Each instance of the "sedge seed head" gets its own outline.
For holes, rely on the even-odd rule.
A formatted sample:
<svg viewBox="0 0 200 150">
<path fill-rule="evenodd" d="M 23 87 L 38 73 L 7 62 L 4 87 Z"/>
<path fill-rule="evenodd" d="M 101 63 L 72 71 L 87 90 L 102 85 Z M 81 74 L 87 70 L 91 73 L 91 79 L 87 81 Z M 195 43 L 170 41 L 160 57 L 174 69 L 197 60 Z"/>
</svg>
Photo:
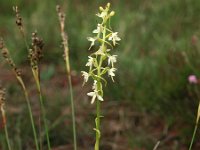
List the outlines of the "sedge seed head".
<svg viewBox="0 0 200 150">
<path fill-rule="evenodd" d="M 21 30 L 23 27 L 22 16 L 21 18 L 20 13 L 18 7 L 19 6 L 13 6 L 13 11 L 15 12 L 16 20 L 16 24 Z"/>
<path fill-rule="evenodd" d="M 10 55 L 9 51 L 5 45 L 3 40 L 1 38 L 0 43 L 0 47 L 2 55 L 8 64 L 10 65 L 14 72 L 17 76 L 21 76 L 21 72 L 16 66 L 16 65 Z"/>
</svg>

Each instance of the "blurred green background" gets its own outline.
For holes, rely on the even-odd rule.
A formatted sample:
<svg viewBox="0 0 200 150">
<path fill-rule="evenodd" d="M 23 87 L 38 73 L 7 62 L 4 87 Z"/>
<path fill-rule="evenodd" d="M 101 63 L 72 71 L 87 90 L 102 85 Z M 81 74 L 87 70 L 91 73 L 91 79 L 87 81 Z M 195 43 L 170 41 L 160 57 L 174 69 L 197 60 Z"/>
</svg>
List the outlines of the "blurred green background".
<svg viewBox="0 0 200 150">
<path fill-rule="evenodd" d="M 111 21 L 114 31 L 118 31 L 122 40 L 114 53 L 118 55 L 118 61 L 117 66 L 118 70 L 115 84 L 109 84 L 106 90 L 106 94 L 109 99 L 119 102 L 128 101 L 132 106 L 137 107 L 137 111 L 161 116 L 169 125 L 178 122 L 185 123 L 187 127 L 182 129 L 188 143 L 190 139 L 195 121 L 199 98 L 199 85 L 190 85 L 187 79 L 190 74 L 194 74 L 200 77 L 200 43 L 199 39 L 200 35 L 200 1 L 196 0 L 168 0 L 164 1 L 156 0 L 111 0 L 112 7 L 116 14 Z M 26 32 L 29 38 L 32 32 L 36 30 L 40 36 L 44 39 L 45 47 L 43 63 L 52 66 L 51 70 L 56 70 L 55 65 L 63 65 L 61 42 L 58 20 L 55 8 L 56 4 L 61 4 L 66 13 L 66 29 L 69 37 L 70 57 L 72 67 L 80 76 L 80 71 L 85 69 L 85 64 L 89 53 L 87 50 L 90 44 L 85 37 L 92 36 L 92 30 L 96 28 L 97 18 L 95 15 L 99 6 L 103 6 L 109 1 L 103 0 L 89 0 L 85 1 L 77 0 L 60 1 L 48 0 L 15 0 L 15 2 L 6 0 L 0 0 L 0 33 L 13 55 L 18 64 L 23 65 L 27 64 L 27 57 L 26 48 L 17 28 L 15 24 L 15 15 L 12 10 L 12 6 L 19 5 L 21 15 L 25 24 Z"/>
</svg>

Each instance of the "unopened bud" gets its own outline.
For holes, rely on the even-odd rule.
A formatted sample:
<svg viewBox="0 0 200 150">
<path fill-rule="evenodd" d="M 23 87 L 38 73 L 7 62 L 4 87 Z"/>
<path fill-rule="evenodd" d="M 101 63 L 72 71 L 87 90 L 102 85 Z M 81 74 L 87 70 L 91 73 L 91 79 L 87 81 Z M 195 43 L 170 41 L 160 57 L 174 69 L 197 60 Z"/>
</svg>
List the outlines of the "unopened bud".
<svg viewBox="0 0 200 150">
<path fill-rule="evenodd" d="M 100 11 L 104 11 L 103 7 L 100 6 L 99 9 Z"/>
<path fill-rule="evenodd" d="M 110 3 L 107 3 L 107 7 L 110 8 Z"/>
<path fill-rule="evenodd" d="M 114 16 L 115 14 L 115 12 L 113 11 L 111 11 L 110 16 Z"/>
</svg>

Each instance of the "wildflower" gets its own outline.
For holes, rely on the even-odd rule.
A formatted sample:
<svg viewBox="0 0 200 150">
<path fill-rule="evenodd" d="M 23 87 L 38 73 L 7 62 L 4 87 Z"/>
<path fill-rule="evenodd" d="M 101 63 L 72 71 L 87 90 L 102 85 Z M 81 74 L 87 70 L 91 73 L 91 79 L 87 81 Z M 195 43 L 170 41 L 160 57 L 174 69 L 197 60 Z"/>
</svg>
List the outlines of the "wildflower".
<svg viewBox="0 0 200 150">
<path fill-rule="evenodd" d="M 113 81 L 114 82 L 113 76 L 114 78 L 115 74 L 114 72 L 118 69 L 114 68 L 112 68 L 108 70 L 108 75 L 110 75 Z"/>
<path fill-rule="evenodd" d="M 99 24 L 97 25 L 97 29 L 93 30 L 93 33 L 97 33 L 97 34 L 101 32 L 102 32 L 102 26 L 103 25 Z"/>
<path fill-rule="evenodd" d="M 88 67 L 92 68 L 94 60 L 94 58 L 90 56 L 87 57 L 89 58 L 87 64 L 86 62 L 86 66 L 90 66 Z"/>
<path fill-rule="evenodd" d="M 108 56 L 108 64 L 109 66 L 111 62 L 112 66 L 113 68 L 113 64 L 118 61 L 117 60 L 117 58 L 116 60 L 117 55 L 111 55 L 113 56 Z"/>
<path fill-rule="evenodd" d="M 188 78 L 189 83 L 193 84 L 197 84 L 198 82 L 198 80 L 196 76 L 194 75 L 190 75 Z"/>
<path fill-rule="evenodd" d="M 95 79 L 92 87 L 93 90 L 97 90 L 97 81 Z"/>
<path fill-rule="evenodd" d="M 103 99 L 101 95 L 100 96 L 97 90 L 95 90 L 92 92 L 87 93 L 88 96 L 92 97 L 91 104 L 93 104 L 96 98 L 101 101 L 103 101 Z"/>
<path fill-rule="evenodd" d="M 100 118 L 101 114 L 100 107 L 100 101 L 104 101 L 103 96 L 104 96 L 103 87 L 103 82 L 106 85 L 107 82 L 103 75 L 108 74 L 112 79 L 114 82 L 113 78 L 115 75 L 116 68 L 114 68 L 114 63 L 118 60 L 116 59 L 117 55 L 112 55 L 110 54 L 111 50 L 106 48 L 110 47 L 112 50 L 117 43 L 117 42 L 121 40 L 118 36 L 118 32 L 113 32 L 111 27 L 109 25 L 110 19 L 115 13 L 114 11 L 110 11 L 110 3 L 108 3 L 105 8 L 101 7 L 99 7 L 100 12 L 96 14 L 98 17 L 102 18 L 101 22 L 98 24 L 96 29 L 92 31 L 93 33 L 97 34 L 96 37 L 90 37 L 86 38 L 91 42 L 89 49 L 97 43 L 100 46 L 99 49 L 90 55 L 87 63 L 85 65 L 90 67 L 89 71 L 89 75 L 86 71 L 82 71 L 84 78 L 84 82 L 87 82 L 89 76 L 91 76 L 94 81 L 91 92 L 87 93 L 88 96 L 91 97 L 91 104 L 92 104 L 96 101 L 96 105 L 97 111 L 96 109 L 97 116 L 95 120 L 96 128 L 95 126 L 96 136 L 95 149 L 99 150 L 100 136 L 101 135 L 100 128 Z"/>
<path fill-rule="evenodd" d="M 84 78 L 84 83 L 88 81 L 89 77 L 89 74 L 87 72 L 83 71 L 81 71 L 82 75 Z"/>
<path fill-rule="evenodd" d="M 121 40 L 118 36 L 118 32 L 115 32 L 111 34 L 108 40 L 113 41 L 113 42 L 114 47 L 117 43 L 116 41 L 120 41 Z"/>
<path fill-rule="evenodd" d="M 97 16 L 103 19 L 107 16 L 107 11 L 103 11 L 100 13 L 96 14 Z"/>
<path fill-rule="evenodd" d="M 96 38 L 90 37 L 86 38 L 89 39 L 87 40 L 91 42 L 90 48 L 89 46 L 89 51 L 93 45 L 94 47 L 94 44 L 96 40 Z"/>
<path fill-rule="evenodd" d="M 100 55 L 105 56 L 105 54 L 103 50 L 103 48 L 104 47 L 100 46 L 99 50 L 95 52 L 96 55 Z"/>
</svg>

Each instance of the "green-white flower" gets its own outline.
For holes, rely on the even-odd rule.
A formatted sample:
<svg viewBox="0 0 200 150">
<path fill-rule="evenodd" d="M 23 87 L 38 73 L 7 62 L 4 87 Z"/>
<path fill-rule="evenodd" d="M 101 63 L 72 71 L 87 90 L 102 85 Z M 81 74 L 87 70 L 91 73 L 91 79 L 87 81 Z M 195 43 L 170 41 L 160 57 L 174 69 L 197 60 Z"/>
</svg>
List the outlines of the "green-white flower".
<svg viewBox="0 0 200 150">
<path fill-rule="evenodd" d="M 95 53 L 96 55 L 100 55 L 105 56 L 106 55 L 104 51 L 103 52 L 103 48 L 104 47 L 100 46 L 99 51 L 98 49 Z"/>
<path fill-rule="evenodd" d="M 99 93 L 97 86 L 97 82 L 95 79 L 92 87 L 92 89 L 95 91 L 87 93 L 88 96 L 92 97 L 91 104 L 93 104 L 96 98 L 101 101 L 103 101 L 103 99 L 101 95 Z"/>
<path fill-rule="evenodd" d="M 108 75 L 111 76 L 111 77 L 114 82 L 113 76 L 114 78 L 115 74 L 114 72 L 118 69 L 114 68 L 112 68 L 108 70 Z"/>
<path fill-rule="evenodd" d="M 101 95 L 100 96 L 97 90 L 95 90 L 92 92 L 87 93 L 88 96 L 92 97 L 91 104 L 93 104 L 96 98 L 101 101 L 103 101 L 103 99 Z"/>
<path fill-rule="evenodd" d="M 97 25 L 97 29 L 93 30 L 93 33 L 100 34 L 98 33 L 102 32 L 102 26 L 103 25 L 99 24 Z"/>
<path fill-rule="evenodd" d="M 94 58 L 90 56 L 87 57 L 89 58 L 87 64 L 86 62 L 86 66 L 90 67 L 91 70 L 92 67 L 94 62 Z"/>
<path fill-rule="evenodd" d="M 115 65 L 113 64 L 117 62 L 116 56 L 117 58 L 117 55 L 110 55 L 112 56 L 108 56 L 108 65 L 110 65 L 111 63 L 112 67 Z"/>
<path fill-rule="evenodd" d="M 82 71 L 82 75 L 84 78 L 84 83 L 88 81 L 90 76 L 94 81 L 92 88 L 92 92 L 87 93 L 88 96 L 92 97 L 91 103 L 93 104 L 96 98 L 97 99 L 103 102 L 103 88 L 104 82 L 106 86 L 107 81 L 104 76 L 107 74 L 112 80 L 114 82 L 113 78 L 117 69 L 113 66 L 117 61 L 117 55 L 112 55 L 111 53 L 113 48 L 117 43 L 117 42 L 121 40 L 118 35 L 118 32 L 114 32 L 110 27 L 109 22 L 111 17 L 114 16 L 115 12 L 114 11 L 110 11 L 110 3 L 108 3 L 105 8 L 101 7 L 99 8 L 100 12 L 96 14 L 96 15 L 102 19 L 97 25 L 96 29 L 91 32 L 97 35 L 96 36 L 87 38 L 91 43 L 89 49 L 96 44 L 100 47 L 88 57 L 88 60 L 86 64 L 87 67 L 89 67 L 88 72 Z"/>
<path fill-rule="evenodd" d="M 86 72 L 85 71 L 81 71 L 82 75 L 84 78 L 84 82 L 85 84 L 88 80 L 90 75 Z"/>
<path fill-rule="evenodd" d="M 89 48 L 90 50 L 92 46 L 94 46 L 96 39 L 97 38 L 90 37 L 86 38 L 89 39 L 87 40 L 91 42 L 91 44 Z"/>
<path fill-rule="evenodd" d="M 102 13 L 97 13 L 96 15 L 101 18 L 104 19 L 107 15 L 107 11 L 103 10 L 105 11 L 100 12 Z"/>
<path fill-rule="evenodd" d="M 109 37 L 108 41 L 109 40 L 112 41 L 114 46 L 118 43 L 116 42 L 121 40 L 118 36 L 118 32 L 113 32 Z"/>
</svg>

